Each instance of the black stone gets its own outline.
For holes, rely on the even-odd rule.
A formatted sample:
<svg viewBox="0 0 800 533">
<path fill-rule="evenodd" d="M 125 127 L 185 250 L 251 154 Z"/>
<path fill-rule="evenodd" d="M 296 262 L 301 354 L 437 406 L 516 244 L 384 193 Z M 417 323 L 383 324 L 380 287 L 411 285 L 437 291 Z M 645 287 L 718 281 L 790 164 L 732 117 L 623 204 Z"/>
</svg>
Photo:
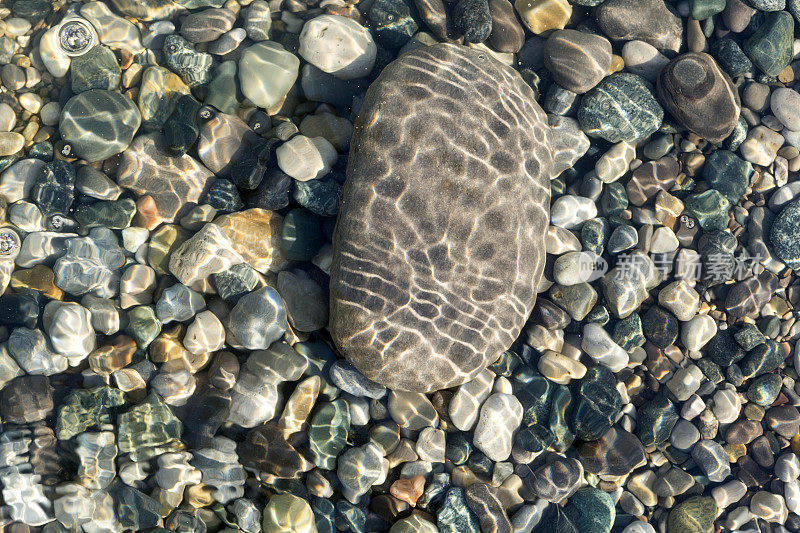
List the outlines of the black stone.
<svg viewBox="0 0 800 533">
<path fill-rule="evenodd" d="M 719 330 L 717 334 L 701 349 L 701 353 L 723 368 L 727 368 L 733 363 L 737 362 L 743 358 L 746 353 L 736 341 L 730 328 L 723 330 Z"/>
<path fill-rule="evenodd" d="M 398 48 L 404 45 L 419 29 L 419 25 L 413 16 L 410 5 L 401 0 L 376 0 L 367 12 L 367 16 L 375 33 L 376 40 L 382 45 L 388 48 Z"/>
<path fill-rule="evenodd" d="M 7 291 L 0 298 L 0 324 L 7 327 L 20 326 L 28 327 L 32 329 L 36 327 L 37 322 L 40 310 L 40 296 L 38 292 L 32 291 L 28 291 L 17 293 L 11 293 Z"/>
<path fill-rule="evenodd" d="M 327 178 L 310 180 L 305 182 L 295 181 L 294 183 L 292 196 L 295 201 L 313 213 L 325 217 L 335 217 L 339 210 L 339 201 L 342 189 L 341 185 L 334 178 L 326 177 Z"/>
<path fill-rule="evenodd" d="M 294 180 L 289 176 L 276 168 L 265 170 L 262 179 L 257 187 L 246 199 L 246 204 L 248 208 L 261 208 L 269 210 L 277 210 L 282 209 L 288 206 L 290 202 L 289 197 Z"/>
<path fill-rule="evenodd" d="M 627 317 L 616 322 L 613 329 L 612 335 L 612 339 L 625 350 L 629 351 L 636 347 L 641 346 L 647 341 L 642 329 L 642 321 L 638 313 L 633 313 Z"/>
<path fill-rule="evenodd" d="M 179 98 L 173 111 L 164 123 L 163 130 L 168 153 L 173 156 L 182 156 L 194 145 L 199 136 L 198 112 L 203 105 L 191 95 L 187 94 Z"/>
<path fill-rule="evenodd" d="M 576 396 L 576 401 L 573 413 L 573 425 L 576 437 L 582 440 L 589 441 L 602 437 L 605 432 L 610 429 L 620 414 L 623 404 L 622 399 L 616 388 L 616 380 L 613 374 L 607 367 L 597 366 L 588 369 L 586 374 L 581 380 Z"/>
<path fill-rule="evenodd" d="M 780 345 L 770 338 L 764 343 L 747 352 L 740 366 L 744 379 L 760 376 L 776 369 L 782 364 L 787 354 L 782 350 Z"/>
<path fill-rule="evenodd" d="M 459 33 L 463 34 L 465 41 L 472 43 L 480 43 L 486 40 L 492 32 L 492 21 L 487 0 L 459 0 L 453 9 L 451 14 L 455 28 Z"/>
<path fill-rule="evenodd" d="M 56 215 L 67 216 L 74 197 L 75 173 L 74 169 L 69 162 L 62 160 L 55 160 L 44 167 L 34 183 L 30 195 L 31 200 L 37 205 L 44 216 L 50 218 Z"/>
<path fill-rule="evenodd" d="M 679 332 L 679 322 L 673 314 L 660 306 L 654 304 L 645 314 L 642 320 L 642 327 L 645 338 L 659 348 L 664 349 L 673 344 L 677 339 Z"/>
<path fill-rule="evenodd" d="M 218 178 L 214 181 L 205 195 L 201 198 L 201 202 L 211 206 L 220 212 L 231 212 L 238 211 L 244 208 L 244 204 L 235 185 L 230 180 Z"/>
<path fill-rule="evenodd" d="M 664 394 L 658 394 L 652 399 L 640 407 L 637 412 L 637 423 L 636 434 L 644 446 L 658 445 L 666 441 L 669 437 L 679 417 L 677 410 L 671 401 Z"/>
<path fill-rule="evenodd" d="M 523 411 L 522 424 L 528 426 L 538 423 L 541 424 L 547 424 L 550 414 L 555 387 L 552 382 L 541 376 L 534 376 L 525 382 L 515 381 L 514 386 L 514 394 L 522 405 Z"/>
</svg>

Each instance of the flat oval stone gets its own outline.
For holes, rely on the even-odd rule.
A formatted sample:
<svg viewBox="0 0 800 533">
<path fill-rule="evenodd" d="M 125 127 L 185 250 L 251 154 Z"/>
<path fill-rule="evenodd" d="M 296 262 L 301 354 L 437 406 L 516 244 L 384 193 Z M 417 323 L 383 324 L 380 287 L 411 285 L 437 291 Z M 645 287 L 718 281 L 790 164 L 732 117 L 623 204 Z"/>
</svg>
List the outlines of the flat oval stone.
<svg viewBox="0 0 800 533">
<path fill-rule="evenodd" d="M 546 41 L 544 47 L 544 63 L 556 82 L 563 87 L 575 93 L 582 94 L 594 87 L 603 79 L 610 69 L 612 57 L 611 43 L 605 38 L 599 35 L 568 29 L 554 32 Z"/>
<path fill-rule="evenodd" d="M 791 268 L 796 269 L 800 268 L 800 200 L 795 200 L 784 207 L 774 222 L 770 231 L 770 241 L 773 250 L 777 257 L 784 262 Z"/>
<path fill-rule="evenodd" d="M 628 73 L 617 73 L 606 78 L 582 98 L 577 117 L 584 132 L 591 137 L 599 137 L 613 143 L 624 141 L 631 142 L 649 136 L 660 127 L 663 117 L 663 110 L 655 98 L 650 84 L 642 77 Z"/>
<path fill-rule="evenodd" d="M 660 101 L 669 112 L 686 128 L 713 143 L 720 142 L 729 136 L 737 123 L 741 106 L 738 93 L 729 76 L 722 71 L 709 54 L 691 52 L 679 56 L 672 60 L 660 73 L 657 84 L 657 90 Z"/>
<path fill-rule="evenodd" d="M 73 150 L 76 155 L 90 162 L 100 161 L 124 151 L 131 142 L 141 123 L 141 116 L 137 107 L 130 99 L 118 92 L 95 89 L 80 93 L 73 97 L 65 104 L 60 118 L 59 129 L 64 141 L 72 145 Z"/>
<path fill-rule="evenodd" d="M 683 27 L 680 17 L 668 8 L 666 3 L 662 0 L 607 0 L 594 10 L 594 15 L 600 28 L 610 39 L 623 41 L 636 40 L 643 41 L 661 50 L 667 49 L 677 52 L 680 47 L 682 40 Z"/>
<path fill-rule="evenodd" d="M 409 52 L 387 67 L 369 89 L 356 124 L 334 243 L 334 255 L 331 270 L 331 333 L 346 357 L 367 377 L 392 389 L 430 391 L 456 386 L 470 380 L 498 358 L 517 337 L 534 304 L 543 265 L 549 201 L 549 176 L 552 166 L 547 120 L 528 85 L 511 69 L 493 61 L 487 53 L 443 43 Z M 505 109 L 517 108 L 515 116 Z"/>
</svg>

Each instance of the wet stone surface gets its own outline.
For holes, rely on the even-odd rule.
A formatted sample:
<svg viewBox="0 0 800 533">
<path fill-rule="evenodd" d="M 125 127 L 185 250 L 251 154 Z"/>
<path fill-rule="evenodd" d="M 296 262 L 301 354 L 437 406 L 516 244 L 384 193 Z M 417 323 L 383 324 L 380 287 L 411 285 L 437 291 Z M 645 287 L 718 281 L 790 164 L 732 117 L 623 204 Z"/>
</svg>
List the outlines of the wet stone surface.
<svg viewBox="0 0 800 533">
<path fill-rule="evenodd" d="M 396 533 L 704 533 L 800 531 L 800 314 L 800 79 L 799 0 L 394 0 L 269 2 L 265 0 L 10 0 L 0 3 L 0 530 L 13 532 Z"/>
</svg>

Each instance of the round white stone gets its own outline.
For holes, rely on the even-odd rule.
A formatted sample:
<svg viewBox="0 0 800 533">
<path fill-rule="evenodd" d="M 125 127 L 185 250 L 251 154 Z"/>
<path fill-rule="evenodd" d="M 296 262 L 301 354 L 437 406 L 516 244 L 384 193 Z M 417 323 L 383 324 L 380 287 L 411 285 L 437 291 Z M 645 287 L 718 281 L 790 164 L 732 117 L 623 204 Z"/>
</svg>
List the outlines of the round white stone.
<svg viewBox="0 0 800 533">
<path fill-rule="evenodd" d="M 627 366 L 629 359 L 627 352 L 617 344 L 613 340 L 601 325 L 594 323 L 588 323 L 583 330 L 583 339 L 580 347 L 595 361 L 606 366 L 613 372 L 618 372 Z"/>
<path fill-rule="evenodd" d="M 287 94 L 297 79 L 300 61 L 295 55 L 283 48 L 280 44 L 271 41 L 254 44 L 243 51 L 238 63 L 239 67 L 238 77 L 240 82 L 242 92 L 251 102 L 273 114 L 279 110 Z"/>
<path fill-rule="evenodd" d="M 332 74 L 340 79 L 351 79 L 367 76 L 374 66 L 377 52 L 377 47 L 368 30 L 352 19 L 336 15 L 325 14 L 305 22 L 299 38 L 299 53 L 307 61 L 323 71 Z"/>
<path fill-rule="evenodd" d="M 770 105 L 773 115 L 788 129 L 794 131 L 800 131 L 800 93 L 791 89 L 781 87 L 774 90 L 770 99 Z"/>
<path fill-rule="evenodd" d="M 316 137 L 310 138 L 303 135 L 296 135 L 276 149 L 276 156 L 278 165 L 281 170 L 298 181 L 307 181 L 324 176 L 330 171 L 337 158 L 337 152 L 331 143 L 322 137 Z"/>
</svg>

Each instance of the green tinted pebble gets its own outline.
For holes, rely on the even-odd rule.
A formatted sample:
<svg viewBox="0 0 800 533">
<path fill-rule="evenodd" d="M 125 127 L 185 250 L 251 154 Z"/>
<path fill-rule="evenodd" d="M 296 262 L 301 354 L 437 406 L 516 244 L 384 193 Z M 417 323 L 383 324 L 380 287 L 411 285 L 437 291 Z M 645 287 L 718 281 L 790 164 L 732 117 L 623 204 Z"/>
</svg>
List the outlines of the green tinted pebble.
<svg viewBox="0 0 800 533">
<path fill-rule="evenodd" d="M 244 262 L 231 267 L 224 271 L 213 275 L 214 285 L 220 297 L 225 300 L 231 302 L 235 302 L 240 297 L 254 290 L 259 280 L 258 272 Z"/>
<path fill-rule="evenodd" d="M 442 505 L 437 514 L 437 525 L 440 533 L 480 533 L 480 528 L 478 521 L 467 505 L 463 489 L 459 487 L 453 487 L 447 492 Z"/>
<path fill-rule="evenodd" d="M 398 424 L 391 420 L 387 420 L 378 423 L 369 429 L 369 439 L 380 447 L 383 451 L 384 455 L 391 453 L 400 442 L 400 436 Z"/>
<path fill-rule="evenodd" d="M 592 219 L 587 220 L 583 225 L 581 229 L 581 240 L 584 250 L 591 251 L 601 256 L 610 231 L 610 226 L 607 220 L 601 217 Z"/>
<path fill-rule="evenodd" d="M 596 323 L 601 325 L 605 325 L 610 321 L 610 316 L 607 308 L 601 305 L 597 305 L 587 314 L 584 320 L 587 323 Z"/>
<path fill-rule="evenodd" d="M 286 258 L 290 260 L 303 261 L 311 261 L 324 243 L 324 237 L 321 230 L 321 221 L 320 217 L 303 208 L 297 208 L 292 210 L 285 216 L 282 228 L 282 249 Z"/>
<path fill-rule="evenodd" d="M 45 18 L 51 12 L 53 5 L 47 0 L 15 0 L 11 5 L 11 11 L 14 16 L 25 19 L 34 25 Z"/>
<path fill-rule="evenodd" d="M 602 213 L 607 216 L 617 215 L 626 209 L 629 204 L 627 193 L 623 184 L 619 182 L 613 182 L 605 186 L 600 199 L 600 208 Z"/>
<path fill-rule="evenodd" d="M 84 228 L 99 227 L 101 226 L 113 229 L 123 229 L 129 227 L 136 212 L 135 202 L 130 197 L 115 201 L 100 201 L 90 204 L 80 205 L 74 208 L 74 217 Z"/>
<path fill-rule="evenodd" d="M 459 432 L 457 433 L 451 433 L 446 435 L 445 458 L 457 466 L 464 464 L 472 452 L 473 449 L 471 441 L 464 433 Z"/>
<path fill-rule="evenodd" d="M 93 89 L 113 90 L 118 87 L 121 79 L 121 69 L 113 52 L 105 46 L 99 45 L 94 47 L 84 54 L 73 58 L 70 67 L 71 88 L 75 94 Z"/>
<path fill-rule="evenodd" d="M 175 108 L 166 120 L 164 124 L 164 136 L 169 154 L 176 157 L 185 154 L 189 149 L 197 140 L 199 135 L 198 114 L 202 105 L 189 94 L 180 97 L 175 105 Z"/>
<path fill-rule="evenodd" d="M 571 413 L 573 404 L 572 400 L 572 396 L 568 388 L 562 385 L 558 385 L 553 395 L 552 408 L 550 412 L 549 429 L 553 435 L 555 440 L 552 447 L 557 451 L 562 452 L 569 448 L 573 443 L 575 436 L 570 428 L 568 421 L 571 417 Z"/>
<path fill-rule="evenodd" d="M 690 0 L 689 4 L 692 18 L 698 20 L 704 20 L 723 11 L 726 5 L 726 0 Z"/>
<path fill-rule="evenodd" d="M 156 317 L 153 307 L 149 306 L 140 306 L 132 308 L 128 312 L 128 316 L 129 322 L 126 331 L 137 343 L 140 348 L 144 349 L 157 337 L 161 330 L 161 324 Z"/>
<path fill-rule="evenodd" d="M 160 446 L 181 438 L 182 424 L 169 408 L 157 394 L 151 393 L 144 402 L 129 409 L 118 416 L 117 441 L 121 453 L 136 451 L 140 448 Z"/>
<path fill-rule="evenodd" d="M 337 399 L 332 402 L 323 404 L 313 416 L 311 420 L 308 432 L 310 447 L 314 464 L 325 470 L 333 470 L 336 466 L 337 458 L 344 448 L 350 425 L 350 414 L 347 401 L 343 399 Z"/>
<path fill-rule="evenodd" d="M 227 114 L 235 115 L 239 107 L 240 103 L 237 98 L 237 94 L 238 84 L 236 80 L 237 67 L 237 63 L 231 60 L 221 63 L 214 72 L 213 78 L 208 85 L 208 90 L 204 102 L 207 105 L 212 106 L 221 112 Z"/>
<path fill-rule="evenodd" d="M 745 419 L 750 420 L 761 421 L 765 414 L 765 408 L 754 403 L 747 403 L 743 408 L 743 412 Z"/>
<path fill-rule="evenodd" d="M 513 389 L 515 395 L 520 402 L 523 408 L 522 425 L 531 425 L 536 423 L 545 424 L 549 421 L 555 387 L 552 382 L 541 376 L 533 376 L 529 381 L 523 382 L 515 381 Z"/>
<path fill-rule="evenodd" d="M 58 440 L 67 440 L 88 429 L 112 422 L 109 410 L 114 407 L 124 405 L 125 401 L 124 393 L 118 389 L 103 386 L 90 389 L 75 389 L 71 391 L 64 401 L 59 411 L 55 431 Z"/>
<path fill-rule="evenodd" d="M 353 504 L 345 499 L 341 499 L 336 502 L 335 507 L 335 522 L 339 531 L 350 531 L 354 533 L 368 533 L 366 526 L 366 510 L 361 506 Z"/>
<path fill-rule="evenodd" d="M 614 143 L 625 141 L 631 142 L 648 136 L 658 130 L 665 113 L 655 98 L 651 84 L 639 76 L 628 73 L 616 73 L 606 78 L 582 98 L 578 112 L 578 119 L 584 132 L 593 137 L 599 137 Z"/>
<path fill-rule="evenodd" d="M 640 407 L 637 413 L 637 423 L 636 434 L 645 446 L 657 445 L 666 441 L 669 437 L 679 417 L 677 410 L 671 401 L 664 394 L 658 394 L 652 399 Z"/>
<path fill-rule="evenodd" d="M 638 232 L 634 227 L 624 223 L 621 223 L 616 226 L 612 232 L 608 242 L 608 251 L 612 254 L 617 254 L 633 248 L 638 242 Z"/>
<path fill-rule="evenodd" d="M 745 119 L 741 116 L 740 116 L 730 136 L 723 142 L 723 146 L 733 152 L 739 148 L 746 138 L 749 127 Z"/>
<path fill-rule="evenodd" d="M 527 427 L 521 427 L 514 435 L 514 449 L 528 452 L 537 455 L 543 452 L 553 444 L 555 439 L 552 433 L 545 427 L 539 424 L 534 424 Z"/>
<path fill-rule="evenodd" d="M 380 44 L 388 48 L 399 48 L 412 37 L 419 27 L 411 13 L 409 5 L 401 1 L 393 0 L 377 0 L 372 4 L 367 13 L 367 17 L 371 23 L 376 39 Z"/>
<path fill-rule="evenodd" d="M 309 500 L 310 506 L 315 517 L 315 524 L 318 533 L 333 533 L 337 531 L 335 526 L 334 519 L 335 508 L 332 502 L 328 498 L 314 497 Z"/>
<path fill-rule="evenodd" d="M 724 379 L 721 367 L 710 359 L 706 358 L 702 358 L 694 362 L 700 369 L 708 380 L 715 384 L 721 383 Z"/>
<path fill-rule="evenodd" d="M 664 156 L 671 151 L 674 146 L 674 143 L 672 135 L 666 134 L 661 134 L 656 136 L 643 147 L 643 155 L 650 160 L 657 160 Z"/>
<path fill-rule="evenodd" d="M 207 84 L 211 78 L 210 72 L 213 65 L 213 57 L 209 54 L 197 51 L 185 39 L 175 34 L 170 34 L 165 38 L 163 50 L 166 66 L 181 77 L 184 82 L 190 87 L 195 87 Z"/>
<path fill-rule="evenodd" d="M 795 200 L 785 205 L 780 213 L 776 218 L 770 230 L 769 237 L 772 248 L 776 256 L 791 268 L 796 269 L 800 269 L 800 200 Z"/>
<path fill-rule="evenodd" d="M 670 512 L 667 523 L 667 533 L 710 533 L 714 531 L 714 523 L 717 513 L 717 506 L 713 498 L 709 497 L 694 496 L 676 505 Z"/>
<path fill-rule="evenodd" d="M 616 388 L 616 380 L 612 372 L 606 366 L 596 366 L 588 369 L 585 376 L 581 379 L 576 398 L 572 421 L 576 436 L 581 440 L 588 441 L 599 439 L 613 424 L 620 413 L 623 405 L 622 399 Z"/>
<path fill-rule="evenodd" d="M 794 16 L 796 24 L 800 24 L 800 0 L 787 0 L 787 7 L 789 12 Z"/>
<path fill-rule="evenodd" d="M 730 151 L 726 150 L 716 150 L 707 157 L 702 172 L 703 179 L 712 187 L 724 195 L 732 205 L 737 204 L 748 186 L 753 169 L 751 164 Z"/>
<path fill-rule="evenodd" d="M 625 350 L 629 352 L 634 348 L 643 345 L 646 340 L 643 332 L 641 319 L 638 313 L 633 313 L 627 317 L 616 322 L 612 334 L 612 339 Z"/>
<path fill-rule="evenodd" d="M 751 350 L 757 346 L 766 342 L 766 338 L 756 326 L 752 324 L 746 324 L 734 334 L 734 338 L 739 345 L 745 350 L 747 351 Z"/>
<path fill-rule="evenodd" d="M 549 291 L 549 296 L 552 301 L 567 312 L 572 319 L 579 321 L 583 320 L 594 306 L 597 301 L 597 291 L 588 283 L 581 283 L 570 286 L 565 286 L 558 284 L 554 284 Z"/>
<path fill-rule="evenodd" d="M 514 372 L 523 362 L 520 356 L 516 352 L 509 350 L 505 350 L 498 359 L 498 360 L 487 368 L 496 374 L 506 377 L 510 377 Z"/>
<path fill-rule="evenodd" d="M 684 203 L 686 208 L 698 221 L 704 230 L 722 230 L 726 228 L 730 204 L 729 200 L 714 188 L 699 194 L 693 194 L 687 197 Z"/>
<path fill-rule="evenodd" d="M 758 405 L 765 407 L 770 405 L 775 401 L 781 390 L 782 384 L 781 375 L 771 373 L 759 377 L 754 380 L 748 388 L 746 394 L 747 398 Z"/>
<path fill-rule="evenodd" d="M 62 109 L 59 124 L 59 130 L 64 141 L 71 146 L 75 155 L 90 162 L 100 161 L 122 152 L 128 147 L 141 123 L 141 116 L 138 108 L 127 96 L 115 91 L 92 89 L 78 94 L 69 99 Z"/>
<path fill-rule="evenodd" d="M 147 263 L 160 275 L 169 275 L 168 266 L 170 254 L 188 239 L 191 235 L 188 231 L 179 226 L 170 224 L 164 224 L 155 230 L 152 235 L 150 240 L 147 259 Z"/>
<path fill-rule="evenodd" d="M 776 369 L 783 363 L 784 355 L 780 347 L 775 341 L 768 339 L 766 342 L 747 352 L 740 365 L 744 379 L 755 377 L 771 372 Z"/>
<path fill-rule="evenodd" d="M 714 42 L 711 47 L 710 51 L 722 69 L 734 78 L 745 75 L 753 69 L 753 64 L 738 44 L 732 38 L 724 38 Z"/>
<path fill-rule="evenodd" d="M 614 522 L 616 515 L 614 502 L 609 494 L 593 487 L 589 486 L 578 489 L 570 498 L 562 511 L 580 533 L 609 533 Z"/>
<path fill-rule="evenodd" d="M 769 14 L 764 22 L 752 36 L 745 42 L 744 51 L 757 67 L 766 74 L 770 76 L 776 76 L 791 62 L 793 54 L 794 20 L 788 11 L 778 11 Z"/>
<path fill-rule="evenodd" d="M 558 178 L 552 179 L 550 183 L 551 191 L 551 195 L 553 199 L 557 198 L 559 196 L 563 195 L 566 191 L 566 183 L 563 177 L 559 176 Z"/>
<path fill-rule="evenodd" d="M 759 329 L 763 332 L 766 337 L 775 339 L 780 334 L 781 320 L 775 316 L 760 317 L 756 322 Z"/>
</svg>

